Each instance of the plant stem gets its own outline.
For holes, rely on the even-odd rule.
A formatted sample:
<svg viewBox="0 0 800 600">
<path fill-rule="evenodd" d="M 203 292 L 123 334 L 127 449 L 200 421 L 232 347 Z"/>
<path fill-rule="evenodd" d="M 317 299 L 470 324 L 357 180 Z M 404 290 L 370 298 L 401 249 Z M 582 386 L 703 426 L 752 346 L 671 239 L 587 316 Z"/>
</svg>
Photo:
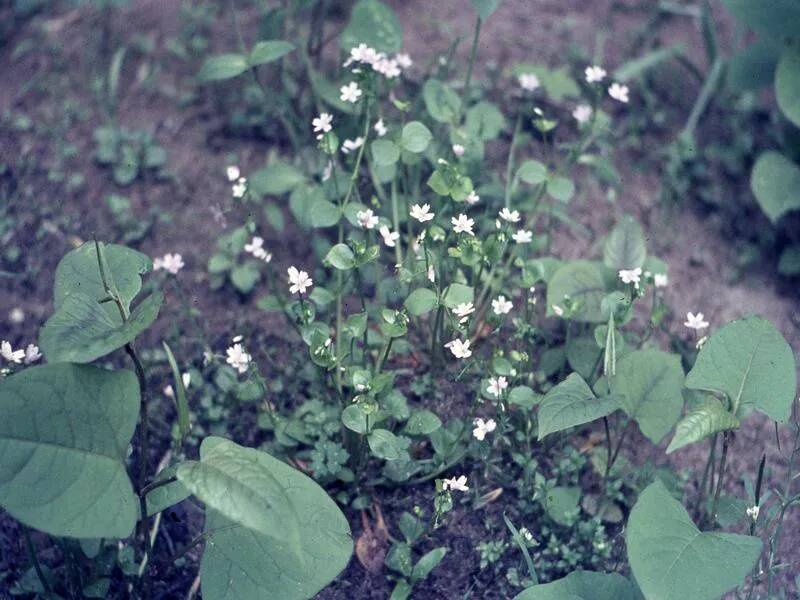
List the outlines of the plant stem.
<svg viewBox="0 0 800 600">
<path fill-rule="evenodd" d="M 723 438 L 722 453 L 720 461 L 719 472 L 710 515 L 711 521 L 710 525 L 713 529 L 716 525 L 718 505 L 724 479 L 726 465 L 730 439 L 730 435 L 727 431 L 723 433 Z"/>
<path fill-rule="evenodd" d="M 477 51 L 477 46 L 482 24 L 482 20 L 480 16 L 477 16 L 470 53 L 466 78 L 464 86 L 463 97 L 467 101 L 473 72 L 473 69 Z"/>
<path fill-rule="evenodd" d="M 52 589 L 49 582 L 45 576 L 37 555 L 35 545 L 34 545 L 31 537 L 29 528 L 24 525 L 20 525 L 25 540 L 28 557 L 34 568 L 38 578 L 41 583 L 43 588 L 48 595 L 52 594 Z"/>
</svg>

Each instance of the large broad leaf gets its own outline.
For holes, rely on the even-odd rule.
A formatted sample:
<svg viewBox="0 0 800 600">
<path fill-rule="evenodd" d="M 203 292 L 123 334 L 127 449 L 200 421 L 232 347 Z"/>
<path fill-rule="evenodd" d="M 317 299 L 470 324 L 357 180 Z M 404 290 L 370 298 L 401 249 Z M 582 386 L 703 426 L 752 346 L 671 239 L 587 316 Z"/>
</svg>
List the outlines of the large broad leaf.
<svg viewBox="0 0 800 600">
<path fill-rule="evenodd" d="M 596 265 L 588 261 L 579 260 L 570 262 L 560 267 L 549 281 L 547 291 L 547 315 L 553 315 L 553 305 L 564 307 L 566 296 L 574 303 L 581 303 L 572 318 L 577 321 L 586 322 L 604 322 L 607 318 L 601 310 L 601 304 L 606 292 L 606 287 L 602 274 Z"/>
<path fill-rule="evenodd" d="M 751 188 L 761 208 L 773 223 L 777 222 L 784 214 L 794 210 L 800 210 L 800 167 L 780 153 L 772 151 L 766 151 L 759 156 L 751 174 Z"/>
<path fill-rule="evenodd" d="M 473 7 L 482 20 L 486 20 L 499 6 L 503 0 L 471 0 Z"/>
<path fill-rule="evenodd" d="M 686 379 L 686 387 L 724 393 L 738 409 L 734 415 L 741 419 L 753 409 L 760 410 L 776 421 L 785 422 L 789 417 L 796 390 L 796 363 L 791 348 L 783 337 L 770 322 L 760 317 L 752 317 L 733 321 L 712 335 L 702 348 L 692 369 Z"/>
<path fill-rule="evenodd" d="M 636 585 L 623 576 L 616 573 L 601 573 L 589 571 L 574 571 L 565 577 L 547 584 L 537 585 L 530 587 L 516 596 L 513 600 L 638 600 L 642 597 Z"/>
<path fill-rule="evenodd" d="M 39 344 L 44 354 L 49 362 L 68 362 L 87 363 L 108 354 L 130 342 L 151 325 L 156 318 L 163 300 L 163 294 L 157 292 L 144 299 L 132 312 L 128 320 L 119 324 L 114 321 L 97 301 L 82 293 L 75 292 L 69 295 L 60 307 L 43 326 L 40 332 Z"/>
<path fill-rule="evenodd" d="M 776 93 L 776 99 L 779 106 L 788 119 L 793 122 L 796 126 L 800 127 L 800 49 L 789 45 L 783 52 L 777 68 L 775 77 Z M 798 35 L 800 35 L 800 24 L 796 24 Z"/>
<path fill-rule="evenodd" d="M 438 80 L 434 79 L 430 79 L 423 85 L 423 98 L 427 111 L 434 120 L 445 123 L 453 123 L 459 118 L 461 110 L 461 99 L 450 87 Z"/>
<path fill-rule="evenodd" d="M 363 43 L 381 52 L 392 53 L 400 51 L 403 44 L 403 34 L 401 25 L 394 11 L 384 3 L 377 0 L 359 0 L 352 10 L 350 21 L 339 37 L 339 47 L 346 52 Z"/>
<path fill-rule="evenodd" d="M 733 15 L 743 24 L 755 30 L 766 34 L 773 39 L 793 37 L 797 38 L 800 34 L 797 25 L 800 21 L 800 4 L 795 0 L 769 0 L 769 2 L 760 2 L 752 0 L 723 0 L 725 4 Z"/>
<path fill-rule="evenodd" d="M 101 277 L 95 243 L 88 242 L 66 254 L 59 263 L 55 272 L 54 295 L 55 310 L 59 309 L 69 295 L 76 293 L 81 293 L 99 301 L 107 296 Z M 141 276 L 152 269 L 152 262 L 148 256 L 124 246 L 102 244 L 103 252 L 108 269 L 106 276 L 110 284 L 114 284 L 126 309 L 142 288 Z M 116 324 L 123 322 L 117 307 L 113 302 L 103 303 L 103 309 Z"/>
<path fill-rule="evenodd" d="M 673 498 L 661 482 L 657 480 L 642 492 L 629 517 L 626 536 L 628 559 L 637 582 L 647 600 L 717 600 L 728 590 L 742 583 L 755 564 L 763 545 L 758 537 L 723 533 L 701 532 L 695 525 L 682 505 Z"/>
<path fill-rule="evenodd" d="M 590 422 L 608 415 L 615 411 L 619 407 L 616 399 L 608 397 L 598 399 L 583 379 L 576 373 L 572 373 L 562 382 L 549 391 L 541 402 L 539 410 L 539 425 L 538 436 L 540 440 L 549 434 Z"/>
<path fill-rule="evenodd" d="M 618 361 L 612 387 L 614 395 L 618 397 L 620 407 L 637 422 L 643 434 L 654 443 L 658 443 L 672 428 L 680 417 L 684 402 L 682 394 L 684 375 L 679 356 L 656 350 L 640 350 L 626 355 Z"/>
<path fill-rule="evenodd" d="M 726 71 L 726 85 L 733 93 L 740 94 L 747 91 L 755 91 L 772 84 L 775 75 L 775 71 L 781 52 L 781 46 L 773 39 L 762 37 L 731 56 L 728 62 L 728 67 Z"/>
<path fill-rule="evenodd" d="M 689 444 L 701 441 L 716 433 L 738 428 L 740 424 L 739 420 L 724 408 L 716 398 L 709 398 L 708 400 L 692 410 L 677 423 L 675 434 L 667 449 L 668 454 Z"/>
<path fill-rule="evenodd" d="M 604 247 L 604 261 L 607 266 L 616 270 L 637 268 L 642 266 L 646 257 L 646 244 L 644 234 L 639 223 L 627 215 L 617 223 L 607 238 Z"/>
<path fill-rule="evenodd" d="M 124 538 L 131 534 L 137 518 L 138 501 L 123 463 L 136 425 L 139 407 L 139 390 L 136 376 L 128 370 L 109 371 L 90 366 L 56 364 L 29 368 L 0 382 L 0 488 L 0 505 L 14 517 L 25 524 L 53 535 L 86 538 Z"/>
<path fill-rule="evenodd" d="M 353 545 L 348 522 L 337 506 L 314 481 L 282 462 L 262 452 L 243 448 L 225 440 L 211 437 L 204 440 L 202 448 L 204 457 L 217 452 L 216 447 L 221 446 L 220 451 L 228 453 L 234 449 L 247 450 L 245 460 L 259 466 L 258 479 L 263 480 L 262 471 L 269 474 L 286 492 L 291 503 L 290 508 L 301 526 L 299 530 L 301 556 L 287 551 L 288 542 L 280 537 L 280 532 L 285 532 L 288 524 L 277 522 L 275 535 L 263 535 L 214 509 L 208 508 L 205 530 L 209 536 L 201 563 L 201 581 L 204 599 L 213 600 L 260 600 L 267 598 L 286 600 L 310 598 L 326 585 L 346 566 L 352 552 Z M 271 508 L 261 505 L 258 510 L 263 513 Z"/>
</svg>

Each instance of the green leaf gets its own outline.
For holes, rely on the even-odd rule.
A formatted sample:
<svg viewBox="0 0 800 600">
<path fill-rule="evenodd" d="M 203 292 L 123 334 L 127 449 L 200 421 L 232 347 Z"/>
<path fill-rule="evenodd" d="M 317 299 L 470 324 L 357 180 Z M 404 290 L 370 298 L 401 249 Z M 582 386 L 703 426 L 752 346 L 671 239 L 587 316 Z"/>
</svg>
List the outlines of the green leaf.
<svg viewBox="0 0 800 600">
<path fill-rule="evenodd" d="M 466 111 L 465 128 L 468 139 L 476 139 L 484 141 L 488 141 L 497 138 L 505 125 L 505 120 L 501 111 L 492 103 L 485 101 L 480 101 Z"/>
<path fill-rule="evenodd" d="M 577 373 L 572 373 L 565 380 L 554 387 L 546 394 L 539 407 L 539 427 L 538 436 L 539 440 L 543 439 L 546 435 L 564 430 L 571 427 L 587 423 L 608 415 L 617 410 L 618 406 L 616 399 L 609 397 L 598 399 L 583 379 Z"/>
<path fill-rule="evenodd" d="M 257 283 L 260 279 L 260 271 L 258 267 L 258 263 L 254 261 L 248 261 L 244 263 L 236 266 L 230 272 L 231 281 L 238 291 L 244 294 L 249 294 L 254 288 Z"/>
<path fill-rule="evenodd" d="M 800 20 L 800 5 L 794 0 L 771 0 L 767 2 L 755 2 L 751 0 L 723 0 L 725 4 L 733 15 L 743 24 L 757 31 L 762 32 L 772 39 L 798 37 L 798 29 L 797 24 Z"/>
<path fill-rule="evenodd" d="M 541 499 L 543 505 L 548 516 L 557 523 L 567 526 L 570 522 L 569 515 L 575 512 L 578 507 L 582 490 L 578 487 L 557 486 L 549 489 Z"/>
<path fill-rule="evenodd" d="M 197 76 L 200 81 L 204 82 L 224 80 L 238 76 L 247 71 L 248 67 L 248 60 L 244 55 L 236 53 L 229 53 L 220 55 L 212 56 L 206 59 Z"/>
<path fill-rule="evenodd" d="M 724 533 L 700 532 L 682 505 L 671 496 L 659 479 L 643 491 L 632 510 L 628 522 L 626 536 L 628 559 L 637 582 L 645 597 L 660 600 L 717 600 L 729 590 L 743 583 L 761 553 L 762 541 L 756 537 Z"/>
<path fill-rule="evenodd" d="M 523 386 L 512 387 L 508 395 L 508 402 L 526 409 L 531 409 L 543 399 L 543 396 L 534 392 L 532 388 L 523 385 Z"/>
<path fill-rule="evenodd" d="M 795 244 L 784 248 L 779 259 L 778 266 L 778 270 L 780 274 L 788 276 L 795 276 L 800 274 L 800 244 Z"/>
<path fill-rule="evenodd" d="M 772 222 L 776 223 L 786 213 L 800 209 L 800 167 L 780 153 L 773 151 L 768 151 L 761 154 L 757 160 L 752 172 L 750 184 L 754 195 L 762 209 Z"/>
<path fill-rule="evenodd" d="M 642 597 L 636 585 L 623 576 L 616 573 L 603 573 L 579 570 L 573 572 L 561 579 L 545 584 L 536 585 L 528 588 L 516 596 L 513 600 L 640 600 Z"/>
<path fill-rule="evenodd" d="M 474 301 L 474 291 L 473 287 L 458 283 L 452 283 L 444 290 L 442 297 L 442 301 L 445 306 L 449 308 L 453 308 L 460 304 L 472 302 Z"/>
<path fill-rule="evenodd" d="M 687 445 L 701 441 L 719 432 L 736 429 L 740 426 L 739 420 L 724 408 L 716 398 L 709 398 L 708 400 L 691 411 L 678 422 L 675 433 L 667 449 L 668 454 Z"/>
<path fill-rule="evenodd" d="M 604 250 L 604 262 L 608 267 L 617 271 L 634 269 L 643 265 L 646 258 L 646 243 L 644 234 L 638 222 L 630 216 L 625 216 L 617 223 L 605 241 Z"/>
<path fill-rule="evenodd" d="M 713 334 L 703 346 L 692 369 L 686 379 L 686 387 L 724 393 L 736 409 L 735 416 L 741 419 L 753 409 L 757 409 L 779 422 L 785 422 L 789 418 L 796 391 L 796 367 L 795 358 L 789 345 L 772 323 L 760 317 L 754 317 L 733 321 Z"/>
<path fill-rule="evenodd" d="M 249 180 L 249 189 L 255 194 L 260 196 L 277 195 L 282 195 L 291 191 L 305 181 L 305 175 L 299 170 L 286 162 L 276 161 L 271 164 L 261 169 L 250 175 Z"/>
<path fill-rule="evenodd" d="M 55 272 L 54 295 L 55 310 L 59 309 L 69 295 L 79 292 L 99 301 L 107 296 L 101 277 L 95 244 L 94 242 L 86 242 L 76 249 L 69 252 L 60 261 Z M 132 301 L 142 288 L 141 276 L 152 270 L 152 262 L 148 256 L 124 246 L 101 243 L 107 267 L 106 276 L 110 285 L 116 287 L 123 305 L 129 310 Z M 116 324 L 123 322 L 117 307 L 113 302 L 103 303 L 103 309 Z"/>
<path fill-rule="evenodd" d="M 379 139 L 372 142 L 371 146 L 373 161 L 379 166 L 389 166 L 394 164 L 400 159 L 400 150 L 396 144 L 389 140 Z"/>
<path fill-rule="evenodd" d="M 330 227 L 338 223 L 342 215 L 341 209 L 335 204 L 329 201 L 323 199 L 319 199 L 311 204 L 310 213 L 310 222 L 313 228 L 321 228 Z"/>
<path fill-rule="evenodd" d="M 553 198 L 563 203 L 569 202 L 573 196 L 575 191 L 575 187 L 572 180 L 561 176 L 553 176 L 548 178 L 546 186 L 547 192 Z"/>
<path fill-rule="evenodd" d="M 375 456 L 389 461 L 394 460 L 408 459 L 408 453 L 405 445 L 402 440 L 389 431 L 384 429 L 374 429 L 368 437 L 369 447 Z"/>
<path fill-rule="evenodd" d="M 461 109 L 461 102 L 460 98 L 452 89 L 436 79 L 428 79 L 423 86 L 423 98 L 427 111 L 434 120 L 444 123 L 454 123 L 458 120 Z"/>
<path fill-rule="evenodd" d="M 729 58 L 726 74 L 726 85 L 733 92 L 739 94 L 746 91 L 755 91 L 772 84 L 776 68 L 781 52 L 781 45 L 772 39 L 760 38 Z"/>
<path fill-rule="evenodd" d="M 800 50 L 795 46 L 787 46 L 782 53 L 775 76 L 776 98 L 778 105 L 791 122 L 800 128 Z M 800 36 L 800 25 L 796 30 Z"/>
<path fill-rule="evenodd" d="M 411 414 L 404 428 L 403 433 L 409 435 L 428 435 L 441 427 L 442 423 L 439 417 L 431 411 L 426 409 L 415 409 Z"/>
<path fill-rule="evenodd" d="M 480 17 L 484 21 L 498 8 L 502 1 L 503 0 L 470 0 L 476 12 Z"/>
<path fill-rule="evenodd" d="M 607 317 L 600 308 L 606 290 L 604 278 L 596 265 L 588 261 L 579 260 L 567 263 L 556 270 L 549 282 L 547 289 L 547 316 L 554 316 L 553 305 L 564 307 L 565 296 L 573 302 L 578 302 L 579 306 L 572 317 L 575 321 L 597 323 L 605 322 Z"/>
<path fill-rule="evenodd" d="M 649 52 L 642 56 L 628 61 L 615 70 L 613 75 L 613 79 L 620 82 L 628 82 L 641 76 L 649 70 L 670 59 L 676 56 L 681 56 L 685 54 L 685 47 L 681 44 L 674 45 L 657 49 Z"/>
<path fill-rule="evenodd" d="M 642 350 L 629 353 L 617 361 L 616 375 L 613 379 L 613 394 L 618 397 L 620 406 L 638 425 L 643 434 L 655 444 L 659 443 L 664 436 L 672 429 L 680 417 L 684 402 L 682 392 L 684 381 L 684 374 L 679 356 L 656 350 Z"/>
<path fill-rule="evenodd" d="M 408 309 L 409 313 L 415 316 L 419 316 L 428 312 L 435 308 L 438 303 L 438 298 L 435 292 L 427 288 L 417 288 L 411 292 L 404 302 L 404 306 Z"/>
<path fill-rule="evenodd" d="M 156 320 L 164 295 L 158 291 L 144 299 L 132 312 L 129 319 L 121 324 L 115 323 L 95 300 L 81 293 L 76 292 L 69 295 L 58 310 L 48 320 L 40 331 L 39 346 L 49 362 L 70 362 L 87 363 L 106 355 L 132 341 Z"/>
<path fill-rule="evenodd" d="M 345 243 L 339 243 L 332 247 L 327 254 L 324 260 L 324 262 L 331 265 L 335 268 L 341 270 L 351 270 L 355 265 L 355 257 L 351 249 Z"/>
<path fill-rule="evenodd" d="M 261 600 L 268 598 L 299 600 L 312 597 L 333 579 L 348 564 L 353 545 L 348 522 L 337 506 L 312 479 L 265 453 L 241 447 L 221 438 L 205 438 L 200 452 L 211 456 L 216 445 L 221 445 L 222 452 L 241 458 L 237 472 L 252 471 L 258 483 L 268 479 L 288 494 L 290 505 L 281 511 L 290 513 L 299 525 L 301 555 L 289 552 L 285 532 L 291 525 L 276 520 L 274 535 L 263 535 L 225 516 L 214 508 L 208 508 L 205 529 L 208 536 L 201 564 L 201 587 L 206 600 Z M 275 508 L 262 503 L 253 509 L 260 512 L 271 511 Z"/>
<path fill-rule="evenodd" d="M 426 150 L 432 139 L 432 135 L 429 129 L 422 123 L 418 121 L 413 121 L 406 124 L 402 129 L 400 144 L 404 150 L 414 153 L 421 153 Z"/>
<path fill-rule="evenodd" d="M 146 498 L 148 515 L 152 516 L 169 508 L 185 500 L 191 493 L 177 480 L 159 486 L 149 492 Z M 154 481 L 163 481 L 176 476 L 178 464 L 166 468 L 157 474 Z"/>
<path fill-rule="evenodd" d="M 339 37 L 339 46 L 343 51 L 348 52 L 362 43 L 377 50 L 388 54 L 398 52 L 403 48 L 403 34 L 401 25 L 395 13 L 389 6 L 377 0 L 359 0 L 352 9 L 349 23 Z"/>
<path fill-rule="evenodd" d="M 139 408 L 139 387 L 135 374 L 126 370 L 109 371 L 90 366 L 67 364 L 51 364 L 30 368 L 9 377 L 0 384 L 0 412 L 4 417 L 0 422 L 0 505 L 12 516 L 27 525 L 53 535 L 83 538 L 125 538 L 132 533 L 138 515 L 138 501 L 126 471 L 125 461 L 128 447 L 136 426 Z"/>
<path fill-rule="evenodd" d="M 173 353 L 166 341 L 162 342 L 173 375 L 174 383 L 174 395 L 178 417 L 178 423 L 182 441 L 183 441 L 190 431 L 190 415 L 183 378 Z"/>
<path fill-rule="evenodd" d="M 288 42 L 281 40 L 270 40 L 257 42 L 251 51 L 247 60 L 250 67 L 261 65 L 277 60 L 295 49 L 294 45 Z"/>
<path fill-rule="evenodd" d="M 534 185 L 540 184 L 546 181 L 548 173 L 545 165 L 538 161 L 534 160 L 525 160 L 520 166 L 517 172 L 517 177 L 523 182 Z"/>
<path fill-rule="evenodd" d="M 414 565 L 410 578 L 415 583 L 422 581 L 427 578 L 430 573 L 441 561 L 447 553 L 447 547 L 439 547 L 430 551 L 421 557 L 418 562 Z"/>
</svg>

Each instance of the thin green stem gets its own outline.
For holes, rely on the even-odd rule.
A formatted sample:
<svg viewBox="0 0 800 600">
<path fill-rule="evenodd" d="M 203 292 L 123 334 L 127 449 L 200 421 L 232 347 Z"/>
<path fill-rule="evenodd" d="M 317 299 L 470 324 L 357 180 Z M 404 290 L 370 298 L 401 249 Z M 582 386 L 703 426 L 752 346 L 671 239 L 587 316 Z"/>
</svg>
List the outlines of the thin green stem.
<svg viewBox="0 0 800 600">
<path fill-rule="evenodd" d="M 48 595 L 52 595 L 52 589 L 49 582 L 44 573 L 37 554 L 35 546 L 31 537 L 30 531 L 28 527 L 24 525 L 20 525 L 26 545 L 26 550 L 30 561 L 44 590 Z"/>
<path fill-rule="evenodd" d="M 476 20 L 471 48 L 469 57 L 467 73 L 463 93 L 464 100 L 468 100 L 468 97 L 477 51 L 478 42 L 482 24 L 482 19 L 479 15 Z"/>
</svg>

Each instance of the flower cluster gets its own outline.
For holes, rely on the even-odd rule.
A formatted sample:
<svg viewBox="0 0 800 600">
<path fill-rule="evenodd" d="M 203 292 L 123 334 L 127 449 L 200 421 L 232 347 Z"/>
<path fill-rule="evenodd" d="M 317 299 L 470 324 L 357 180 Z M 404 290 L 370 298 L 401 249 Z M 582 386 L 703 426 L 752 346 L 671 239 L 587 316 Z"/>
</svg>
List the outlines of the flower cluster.
<svg viewBox="0 0 800 600">
<path fill-rule="evenodd" d="M 28 344 L 26 348 L 14 350 L 9 341 L 3 340 L 0 344 L 0 356 L 9 363 L 20 364 L 24 363 L 28 365 L 39 360 L 42 356 L 37 345 L 32 344 Z"/>
<path fill-rule="evenodd" d="M 238 166 L 227 166 L 226 173 L 228 180 L 232 185 L 232 194 L 234 198 L 239 199 L 243 198 L 247 191 L 247 179 L 241 175 L 240 170 Z"/>
<path fill-rule="evenodd" d="M 254 236 L 249 243 L 244 246 L 244 251 L 250 254 L 256 258 L 267 263 L 271 262 L 272 258 L 272 254 L 263 247 L 264 241 L 262 237 L 258 236 Z"/>
<path fill-rule="evenodd" d="M 185 265 L 181 254 L 175 253 L 174 254 L 168 253 L 162 257 L 154 259 L 153 264 L 154 271 L 163 270 L 175 276 Z"/>
</svg>

